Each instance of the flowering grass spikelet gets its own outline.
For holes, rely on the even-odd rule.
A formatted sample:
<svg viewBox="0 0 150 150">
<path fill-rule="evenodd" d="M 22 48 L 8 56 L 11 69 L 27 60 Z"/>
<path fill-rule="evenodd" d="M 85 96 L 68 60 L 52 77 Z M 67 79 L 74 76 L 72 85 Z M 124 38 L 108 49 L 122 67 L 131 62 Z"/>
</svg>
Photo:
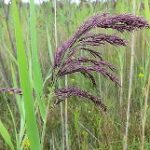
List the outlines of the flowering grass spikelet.
<svg viewBox="0 0 150 150">
<path fill-rule="evenodd" d="M 102 75 L 107 79 L 109 79 L 116 84 L 120 86 L 120 82 L 118 78 L 114 72 L 117 69 L 112 64 L 104 60 L 101 52 L 97 51 L 100 46 L 108 43 L 115 46 L 127 46 L 127 41 L 115 35 L 111 35 L 100 33 L 95 34 L 91 30 L 95 28 L 112 29 L 118 31 L 122 33 L 126 31 L 129 32 L 136 30 L 150 27 L 149 23 L 143 18 L 130 14 L 112 15 L 108 13 L 104 13 L 102 14 L 97 14 L 91 17 L 85 21 L 83 23 L 77 30 L 71 38 L 66 41 L 59 47 L 57 49 L 54 55 L 54 59 L 51 78 L 51 83 L 54 88 L 56 100 L 55 105 L 59 104 L 62 101 L 72 96 L 77 96 L 91 101 L 101 108 L 104 112 L 107 110 L 105 105 L 100 97 L 93 95 L 87 91 L 85 91 L 76 87 L 69 87 L 59 89 L 57 86 L 57 81 L 62 78 L 66 75 L 73 74 L 78 72 L 84 75 L 88 79 L 92 82 L 93 87 L 96 87 L 96 79 L 93 73 L 98 73 Z M 0 92 L 5 92 L 17 94 L 22 95 L 21 89 L 13 88 L 0 88 Z M 88 56 L 84 56 L 80 57 L 76 54 L 81 50 L 87 52 Z M 144 74 L 140 73 L 138 78 L 143 78 Z M 90 54 L 93 57 L 88 57 Z"/>
<path fill-rule="evenodd" d="M 62 100 L 68 98 L 72 96 L 76 96 L 80 97 L 85 98 L 92 101 L 93 102 L 98 106 L 100 106 L 105 112 L 107 109 L 105 105 L 104 105 L 100 98 L 92 95 L 90 93 L 80 89 L 76 87 L 66 87 L 68 88 L 64 88 L 58 89 L 56 90 L 55 93 L 57 97 L 57 102 L 56 100 L 55 104 L 59 104 Z"/>
<path fill-rule="evenodd" d="M 120 32 L 129 31 L 131 32 L 132 31 L 139 29 L 145 28 L 149 28 L 150 27 L 148 23 L 144 18 L 135 16 L 136 15 L 128 14 L 113 15 L 106 13 L 102 13 L 104 14 L 98 14 L 92 17 L 87 20 L 82 24 L 71 38 L 67 41 L 66 41 L 58 48 L 56 53 L 55 54 L 55 59 L 54 66 L 56 67 L 60 65 L 60 62 L 62 58 L 67 50 L 68 49 L 72 48 L 75 43 L 84 35 L 92 29 L 98 27 L 96 28 L 100 28 L 109 29 L 109 28 L 114 29 Z"/>
<path fill-rule="evenodd" d="M 118 31 L 122 33 L 126 31 L 130 32 L 138 29 L 149 28 L 150 26 L 144 18 L 140 17 L 130 14 L 112 15 L 107 13 L 102 14 L 98 14 L 90 18 L 83 23 L 69 40 L 66 41 L 56 50 L 54 58 L 54 64 L 53 69 L 57 78 L 61 77 L 78 72 L 82 74 L 86 77 L 92 82 L 93 86 L 96 86 L 96 80 L 92 73 L 95 72 L 101 74 L 106 78 L 109 79 L 115 83 L 120 86 L 120 82 L 118 78 L 114 73 L 115 69 L 116 70 L 114 66 L 106 61 L 104 61 L 101 53 L 96 50 L 99 46 L 108 43 L 115 46 L 127 46 L 127 41 L 115 35 L 110 35 L 99 33 L 95 34 L 90 31 L 95 28 L 113 29 Z M 57 89 L 55 91 L 58 100 L 56 104 L 60 103 L 64 99 L 73 96 L 84 97 L 91 100 L 95 103 L 99 104 L 102 109 L 106 111 L 106 108 L 101 99 L 86 92 L 80 89 L 73 87 Z M 75 53 L 81 50 L 86 51 L 94 57 L 90 58 L 84 56 L 80 57 Z M 95 49 L 91 49 L 92 46 Z"/>
</svg>

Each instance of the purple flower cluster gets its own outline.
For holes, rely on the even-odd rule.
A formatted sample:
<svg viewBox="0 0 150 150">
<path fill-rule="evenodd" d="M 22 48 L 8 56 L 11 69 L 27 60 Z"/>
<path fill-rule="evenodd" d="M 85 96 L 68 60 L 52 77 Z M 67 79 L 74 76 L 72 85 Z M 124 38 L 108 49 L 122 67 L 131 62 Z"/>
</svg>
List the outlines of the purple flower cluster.
<svg viewBox="0 0 150 150">
<path fill-rule="evenodd" d="M 99 34 L 90 34 L 92 35 L 88 35 L 83 37 L 79 40 L 82 45 L 87 45 L 96 46 L 100 46 L 101 44 L 105 44 L 105 42 L 109 43 L 113 45 L 127 46 L 126 45 L 127 42 L 119 37 L 113 35 Z"/>
<path fill-rule="evenodd" d="M 0 92 L 4 92 L 11 93 L 15 94 L 22 95 L 22 90 L 17 88 L 0 88 Z"/>
<path fill-rule="evenodd" d="M 114 67 L 108 63 L 103 61 L 98 61 L 86 58 L 87 57 L 80 57 L 82 58 L 74 59 L 70 60 L 70 62 L 66 63 L 67 64 L 63 66 L 58 73 L 60 75 L 58 76 L 63 76 L 69 74 L 75 73 L 76 72 L 80 72 L 88 75 L 89 73 L 92 76 L 91 72 L 98 72 L 100 73 L 105 77 L 110 79 L 117 84 L 120 85 L 118 78 L 114 74 L 109 71 L 108 72 L 108 68 L 112 69 L 113 71 Z M 94 65 L 87 66 L 84 66 L 83 63 L 87 63 L 87 62 Z"/>
<path fill-rule="evenodd" d="M 72 74 L 78 72 L 82 74 L 92 82 L 93 86 L 97 86 L 95 76 L 94 78 L 93 71 L 102 75 L 106 78 L 109 79 L 118 85 L 120 85 L 119 79 L 117 77 L 114 73 L 115 69 L 116 70 L 114 66 L 108 62 L 103 60 L 102 53 L 96 50 L 99 46 L 108 43 L 115 46 L 126 46 L 127 42 L 123 39 L 115 35 L 110 35 L 99 33 L 95 34 L 90 31 L 95 28 L 113 29 L 118 31 L 122 33 L 122 32 L 126 31 L 130 32 L 138 29 L 149 28 L 150 26 L 144 18 L 129 14 L 113 15 L 105 13 L 103 14 L 98 14 L 90 18 L 83 23 L 69 40 L 64 42 L 60 47 L 56 50 L 54 58 L 54 63 L 52 71 L 51 83 L 53 83 L 55 87 L 55 93 L 56 99 L 55 104 L 58 104 L 65 99 L 71 96 L 76 96 L 80 97 L 85 98 L 93 102 L 103 110 L 106 111 L 106 107 L 100 98 L 91 94 L 90 93 L 75 87 L 71 87 L 59 89 L 55 86 L 58 79 L 59 78 L 69 74 Z M 22 91 L 20 89 L 12 88 L 0 88 L 0 92 L 12 92 L 16 94 L 22 95 Z M 81 50 L 89 53 L 93 57 L 84 56 L 80 57 L 75 53 Z"/>
<path fill-rule="evenodd" d="M 60 77 L 78 72 L 82 74 L 92 82 L 93 86 L 96 86 L 96 80 L 93 74 L 93 72 L 99 73 L 105 77 L 105 78 L 109 79 L 118 85 L 120 85 L 119 79 L 117 77 L 114 73 L 115 67 L 111 64 L 103 60 L 102 54 L 96 50 L 99 46 L 103 44 L 108 43 L 115 46 L 126 46 L 127 41 L 115 35 L 109 35 L 100 33 L 96 34 L 92 33 L 90 30 L 94 28 L 102 28 L 107 29 L 109 28 L 114 29 L 120 32 L 129 31 L 133 31 L 139 29 L 145 28 L 149 28 L 150 26 L 147 21 L 145 21 L 142 17 L 138 17 L 131 14 L 111 15 L 106 13 L 99 15 L 99 14 L 92 17 L 87 20 L 82 24 L 71 38 L 60 46 L 55 53 L 54 66 L 53 68 L 55 76 L 55 81 Z M 69 88 L 56 89 L 55 92 L 57 98 L 58 98 L 55 104 L 59 103 L 66 98 L 73 96 L 83 97 L 92 101 L 97 105 L 101 107 L 106 112 L 106 106 L 102 102 L 101 98 L 92 95 L 85 91 L 78 88 L 72 87 L 67 87 Z M 85 56 L 80 57 L 75 53 L 81 50 L 87 52 L 94 57 L 93 58 Z M 90 48 L 93 47 L 94 49 Z"/>
<path fill-rule="evenodd" d="M 72 48 L 75 43 L 83 36 L 86 34 L 92 29 L 97 27 L 98 28 L 102 28 L 107 29 L 109 28 L 114 29 L 120 32 L 129 31 L 131 32 L 132 31 L 139 29 L 145 28 L 149 28 L 149 24 L 148 23 L 144 18 L 135 16 L 136 15 L 129 14 L 113 15 L 106 13 L 102 14 L 98 14 L 92 17 L 87 20 L 79 27 L 77 31 L 69 40 L 65 42 L 58 48 L 56 53 L 55 54 L 55 58 L 54 67 L 58 67 L 61 63 L 61 61 L 64 55 L 67 50 Z M 113 44 L 113 41 L 110 43 Z M 121 45 L 120 43 L 117 44 Z M 113 36 L 112 39 L 114 38 Z"/>
<path fill-rule="evenodd" d="M 76 96 L 80 97 L 85 98 L 92 101 L 93 102 L 105 111 L 107 110 L 106 106 L 104 105 L 100 98 L 97 97 L 90 94 L 88 94 L 90 93 L 83 90 L 78 89 L 80 88 L 71 87 L 67 87 L 69 88 L 64 88 L 55 90 L 55 94 L 57 95 L 57 99 L 55 103 L 55 105 L 58 104 L 65 99 L 70 97 L 72 96 Z"/>
</svg>

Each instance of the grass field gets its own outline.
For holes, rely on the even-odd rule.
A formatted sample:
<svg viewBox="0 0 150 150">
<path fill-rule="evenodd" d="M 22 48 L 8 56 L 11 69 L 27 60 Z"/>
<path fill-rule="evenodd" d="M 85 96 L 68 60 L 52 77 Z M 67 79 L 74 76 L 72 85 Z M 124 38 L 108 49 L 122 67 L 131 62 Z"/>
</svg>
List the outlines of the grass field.
<svg viewBox="0 0 150 150">
<path fill-rule="evenodd" d="M 65 41 L 69 39 L 83 22 L 90 17 L 98 13 L 109 13 L 115 15 L 127 13 L 131 13 L 145 18 L 149 23 L 150 19 L 150 0 L 122 0 L 99 2 L 94 3 L 83 1 L 78 5 L 70 3 L 70 0 L 64 0 L 60 1 L 52 0 L 50 2 L 37 5 L 31 0 L 30 5 L 26 4 L 16 3 L 17 0 L 13 0 L 11 5 L 0 4 L 0 67 L 1 71 L 0 78 L 0 88 L 18 88 L 22 90 L 23 95 L 21 96 L 12 92 L 0 92 L 0 150 L 66 150 L 146 150 L 150 150 L 150 112 L 149 108 L 150 100 L 150 31 L 146 29 L 130 32 L 121 33 L 115 30 L 107 29 L 93 29 L 95 33 L 101 32 L 101 33 L 117 35 L 128 41 L 127 46 L 114 46 L 110 44 L 106 44 L 99 47 L 99 51 L 103 54 L 104 59 L 113 64 L 117 68 L 116 73 L 120 80 L 121 87 L 117 86 L 112 82 L 100 75 L 94 74 L 98 86 L 95 90 L 91 83 L 82 74 L 78 73 L 72 75 L 68 75 L 58 80 L 57 87 L 77 86 L 102 98 L 108 110 L 104 112 L 91 102 L 77 97 L 71 97 L 52 108 L 54 101 L 54 87 L 51 82 L 52 69 L 54 60 L 54 53 L 59 46 Z M 88 55 L 84 51 L 80 51 L 78 56 Z"/>
</svg>

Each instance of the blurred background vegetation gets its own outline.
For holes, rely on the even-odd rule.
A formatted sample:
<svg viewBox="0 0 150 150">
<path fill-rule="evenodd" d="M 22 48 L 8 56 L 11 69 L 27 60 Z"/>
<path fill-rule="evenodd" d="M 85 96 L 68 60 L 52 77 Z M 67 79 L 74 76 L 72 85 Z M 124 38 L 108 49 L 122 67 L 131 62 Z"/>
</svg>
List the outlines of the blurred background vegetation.
<svg viewBox="0 0 150 150">
<path fill-rule="evenodd" d="M 129 116 L 128 149 L 131 150 L 143 149 L 150 150 L 150 113 L 149 106 L 150 102 L 149 93 L 149 84 L 148 84 L 150 73 L 150 32 L 146 30 L 131 33 L 125 33 L 121 36 L 128 40 L 128 47 L 115 47 L 108 44 L 100 47 L 99 49 L 103 54 L 106 60 L 116 65 L 118 77 L 120 78 L 122 87 L 118 88 L 113 83 L 108 81 L 101 76 L 97 76 L 98 87 L 98 91 L 94 91 L 91 84 L 79 74 L 68 77 L 67 84 L 72 85 L 77 85 L 101 96 L 108 107 L 108 112 L 105 114 L 99 110 L 96 106 L 91 103 L 75 98 L 69 99 L 67 105 L 64 101 L 61 106 L 57 106 L 54 110 L 49 112 L 44 145 L 44 150 L 50 149 L 91 150 L 103 150 L 107 149 L 112 150 L 119 150 L 124 148 L 124 137 L 126 129 L 127 116 Z M 111 0 L 90 2 L 86 0 L 82 0 L 78 5 L 67 0 L 55 1 L 56 0 L 51 0 L 40 5 L 35 5 L 36 11 L 36 33 L 38 54 L 40 62 L 43 80 L 45 79 L 51 70 L 53 58 L 53 54 L 56 50 L 56 47 L 59 46 L 73 34 L 84 20 L 97 13 L 102 13 L 107 12 L 113 14 L 132 13 L 141 16 L 150 21 L 149 0 Z M 0 6 L 0 87 L 20 87 L 19 83 L 18 66 L 17 61 L 14 28 L 11 9 L 11 5 L 5 5 L 1 1 Z M 12 142 L 16 145 L 15 138 L 15 131 L 12 119 L 12 113 L 17 132 L 20 127 L 20 115 L 18 109 L 18 97 L 9 93 L 0 93 L 0 118 L 9 132 L 12 138 Z M 18 2 L 19 14 L 23 31 L 23 39 L 29 65 L 31 60 L 30 33 L 29 27 L 30 19 L 29 15 L 30 8 L 29 4 L 25 4 Z M 10 148 L 8 146 L 0 136 L 0 150 L 6 150 Z M 120 33 L 109 30 L 102 30 L 100 31 L 119 35 Z M 49 97 L 47 96 L 43 98 L 46 102 Z M 47 90 L 49 87 L 50 81 L 46 86 Z M 131 62 L 134 58 L 133 66 L 131 66 Z M 48 89 L 45 94 L 49 95 Z M 128 106 L 130 106 L 129 113 L 128 113 Z M 132 82 L 131 87 L 128 85 Z M 26 146 L 28 150 L 30 146 Z M 143 137 L 144 139 L 144 147 L 143 144 Z M 133 76 L 130 75 L 132 71 Z M 22 149 L 26 148 L 24 145 Z M 39 128 L 41 127 L 39 122 Z"/>
</svg>

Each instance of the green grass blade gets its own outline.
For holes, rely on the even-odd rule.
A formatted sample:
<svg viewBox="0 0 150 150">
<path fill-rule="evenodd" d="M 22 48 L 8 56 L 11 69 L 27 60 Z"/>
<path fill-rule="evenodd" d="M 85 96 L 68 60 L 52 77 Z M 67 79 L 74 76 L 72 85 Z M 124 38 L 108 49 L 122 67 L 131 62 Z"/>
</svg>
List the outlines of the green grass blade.
<svg viewBox="0 0 150 150">
<path fill-rule="evenodd" d="M 49 33 L 48 26 L 46 29 L 47 35 L 48 49 L 50 60 L 52 65 L 54 61 L 53 58 L 53 51 L 51 46 L 51 42 L 49 41 L 51 41 Z"/>
<path fill-rule="evenodd" d="M 21 25 L 20 22 L 18 10 L 16 4 L 16 0 L 12 1 L 12 14 L 15 30 L 15 35 L 17 52 L 18 66 L 19 70 L 20 82 L 23 93 L 24 103 L 25 109 L 25 113 L 26 125 L 27 135 L 30 141 L 31 146 L 31 150 L 41 150 L 40 140 L 37 126 L 36 119 L 34 111 L 34 106 L 32 92 L 31 84 L 29 78 L 28 65 L 25 51 L 23 38 Z"/>
<path fill-rule="evenodd" d="M 18 138 L 17 129 L 17 128 L 14 116 L 11 108 L 8 102 L 7 103 L 7 107 L 11 116 L 13 125 L 14 127 L 15 136 L 16 140 L 16 144 L 17 150 L 20 150 L 20 143 Z"/>
<path fill-rule="evenodd" d="M 144 4 L 145 8 L 144 11 L 145 9 L 145 15 L 148 20 L 150 17 L 150 13 L 149 4 L 148 0 L 144 0 Z"/>
<path fill-rule="evenodd" d="M 15 150 L 13 144 L 11 140 L 11 138 L 9 133 L 1 121 L 0 119 L 0 133 L 2 136 L 4 140 L 9 146 L 11 149 L 11 150 Z"/>
<path fill-rule="evenodd" d="M 22 140 L 24 136 L 24 132 L 25 118 L 24 103 L 22 97 L 18 95 L 15 95 L 16 100 L 19 111 L 20 118 L 20 122 L 19 137 L 19 147 L 21 144 Z M 15 71 L 16 73 L 15 66 L 14 68 L 13 64 L 11 64 L 11 70 L 13 85 L 13 87 L 18 87 L 16 76 Z"/>
<path fill-rule="evenodd" d="M 20 96 L 19 95 L 15 95 L 16 100 L 19 111 L 19 113 L 21 117 L 21 119 L 25 120 L 24 119 L 24 111 L 22 110 L 24 110 L 23 106 L 23 102 Z M 11 72 L 13 84 L 14 85 L 12 86 L 17 88 L 18 87 L 17 83 L 16 74 L 15 76 L 15 71 L 16 71 L 12 63 L 11 65 Z"/>
<path fill-rule="evenodd" d="M 36 18 L 35 7 L 34 0 L 31 0 L 30 3 L 30 32 L 31 42 L 32 58 L 32 67 L 33 71 L 32 69 L 33 81 L 34 88 L 35 90 L 37 95 L 38 101 L 39 106 L 42 117 L 43 119 L 45 115 L 45 107 L 44 103 L 40 98 L 42 94 L 43 88 L 43 82 L 41 70 L 40 63 L 38 57 L 38 52 L 36 34 Z"/>
</svg>

